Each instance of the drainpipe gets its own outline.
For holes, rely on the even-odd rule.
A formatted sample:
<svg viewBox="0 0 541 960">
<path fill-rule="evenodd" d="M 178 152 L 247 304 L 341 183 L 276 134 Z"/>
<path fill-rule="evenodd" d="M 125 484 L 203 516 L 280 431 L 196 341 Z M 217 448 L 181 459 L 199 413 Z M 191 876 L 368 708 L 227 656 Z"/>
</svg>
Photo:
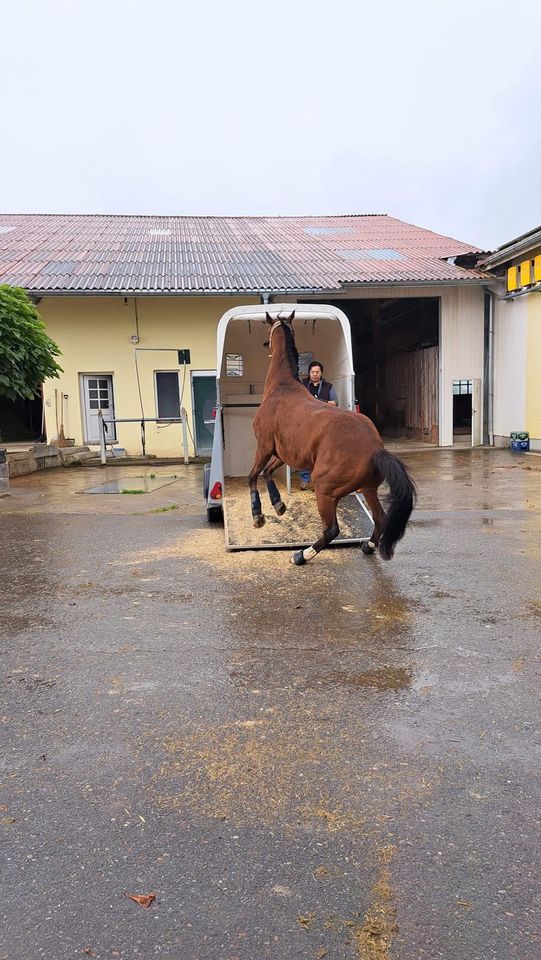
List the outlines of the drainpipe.
<svg viewBox="0 0 541 960">
<path fill-rule="evenodd" d="M 485 376 L 486 422 L 484 442 L 492 446 L 494 445 L 494 311 L 495 293 L 489 289 L 486 289 L 485 310 L 486 353 Z"/>
</svg>

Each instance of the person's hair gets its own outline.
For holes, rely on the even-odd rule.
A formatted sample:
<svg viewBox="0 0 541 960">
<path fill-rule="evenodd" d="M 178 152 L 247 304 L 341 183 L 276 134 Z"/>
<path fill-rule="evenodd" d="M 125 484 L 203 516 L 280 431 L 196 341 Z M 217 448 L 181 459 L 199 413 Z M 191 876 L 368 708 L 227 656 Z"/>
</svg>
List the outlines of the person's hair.
<svg viewBox="0 0 541 960">
<path fill-rule="evenodd" d="M 320 367 L 321 369 L 322 374 L 323 372 L 323 364 L 319 361 L 315 361 L 314 359 L 309 365 L 308 369 L 308 373 L 310 373 L 311 369 L 316 366 Z"/>
</svg>

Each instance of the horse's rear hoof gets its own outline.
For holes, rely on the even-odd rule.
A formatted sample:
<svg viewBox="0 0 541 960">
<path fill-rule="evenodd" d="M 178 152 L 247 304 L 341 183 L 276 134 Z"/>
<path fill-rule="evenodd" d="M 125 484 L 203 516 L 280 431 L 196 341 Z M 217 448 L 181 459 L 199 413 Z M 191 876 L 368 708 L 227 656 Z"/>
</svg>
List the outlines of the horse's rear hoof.
<svg viewBox="0 0 541 960">
<path fill-rule="evenodd" d="M 291 559 L 291 563 L 298 566 L 303 565 L 306 563 L 302 549 L 293 554 Z"/>
<path fill-rule="evenodd" d="M 282 516 L 286 511 L 286 506 L 281 500 L 279 503 L 275 504 L 275 510 L 278 516 Z"/>
<path fill-rule="evenodd" d="M 260 514 L 259 515 L 255 515 L 253 518 L 253 525 L 255 528 L 259 528 L 263 526 L 265 523 L 265 516 Z"/>
<path fill-rule="evenodd" d="M 364 555 L 373 555 L 375 551 L 375 545 L 370 541 L 363 541 L 361 544 L 361 549 Z"/>
</svg>

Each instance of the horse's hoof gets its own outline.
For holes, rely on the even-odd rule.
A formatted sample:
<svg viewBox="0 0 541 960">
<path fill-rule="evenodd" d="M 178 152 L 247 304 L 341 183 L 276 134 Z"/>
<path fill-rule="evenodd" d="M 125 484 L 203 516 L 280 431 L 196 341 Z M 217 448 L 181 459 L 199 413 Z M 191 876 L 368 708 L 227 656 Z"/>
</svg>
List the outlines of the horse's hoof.
<svg viewBox="0 0 541 960">
<path fill-rule="evenodd" d="M 275 509 L 276 513 L 278 516 L 282 516 L 286 511 L 286 506 L 281 500 L 279 503 L 275 504 Z"/>
<path fill-rule="evenodd" d="M 260 515 L 254 515 L 253 520 L 253 525 L 255 528 L 259 528 L 263 526 L 265 524 L 266 520 L 264 515 L 258 514 Z"/>
<path fill-rule="evenodd" d="M 373 555 L 375 551 L 375 545 L 370 541 L 363 541 L 361 544 L 361 549 L 364 555 Z"/>
<path fill-rule="evenodd" d="M 291 563 L 298 566 L 303 565 L 306 563 L 302 549 L 293 554 L 291 559 Z"/>
</svg>

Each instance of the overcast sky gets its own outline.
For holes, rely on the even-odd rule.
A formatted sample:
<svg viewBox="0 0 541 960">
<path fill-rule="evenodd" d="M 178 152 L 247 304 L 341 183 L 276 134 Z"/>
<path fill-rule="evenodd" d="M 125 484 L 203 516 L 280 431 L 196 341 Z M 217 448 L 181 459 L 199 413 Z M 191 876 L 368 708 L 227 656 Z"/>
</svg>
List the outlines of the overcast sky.
<svg viewBox="0 0 541 960">
<path fill-rule="evenodd" d="M 490 250 L 541 223 L 541 2 L 537 0 L 384 0 L 206 0 L 5 0 L 2 11 L 2 148 L 0 152 L 0 212 L 249 215 L 385 213 Z"/>
</svg>

